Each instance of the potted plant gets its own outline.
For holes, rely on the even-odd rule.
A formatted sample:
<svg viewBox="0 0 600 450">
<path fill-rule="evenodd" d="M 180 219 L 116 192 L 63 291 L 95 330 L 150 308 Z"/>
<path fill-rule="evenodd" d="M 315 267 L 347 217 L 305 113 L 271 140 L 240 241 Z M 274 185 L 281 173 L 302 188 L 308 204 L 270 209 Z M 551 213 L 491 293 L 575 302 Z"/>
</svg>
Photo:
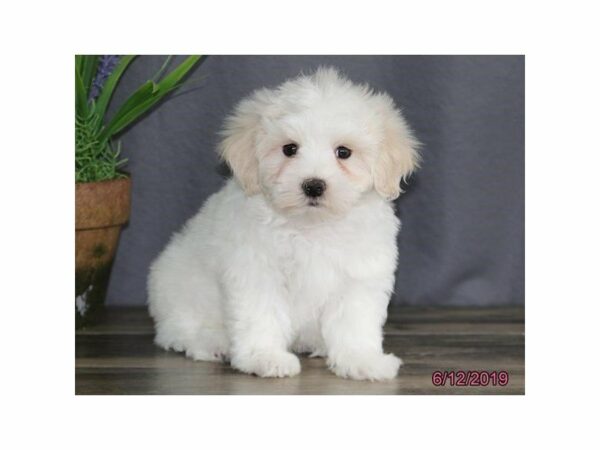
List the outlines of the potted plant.
<svg viewBox="0 0 600 450">
<path fill-rule="evenodd" d="M 75 122 L 76 239 L 75 310 L 77 328 L 91 321 L 103 304 L 121 228 L 128 220 L 130 208 L 131 177 L 122 170 L 126 161 L 120 157 L 120 144 L 115 141 L 119 134 L 151 109 L 161 100 L 180 86 L 183 79 L 199 60 L 201 56 L 190 56 L 168 74 L 164 73 L 170 61 L 169 56 L 158 73 L 150 80 L 143 84 L 125 100 L 111 117 L 107 118 L 107 110 L 116 86 L 136 55 L 108 56 L 76 55 L 75 60 L 76 107 Z"/>
</svg>

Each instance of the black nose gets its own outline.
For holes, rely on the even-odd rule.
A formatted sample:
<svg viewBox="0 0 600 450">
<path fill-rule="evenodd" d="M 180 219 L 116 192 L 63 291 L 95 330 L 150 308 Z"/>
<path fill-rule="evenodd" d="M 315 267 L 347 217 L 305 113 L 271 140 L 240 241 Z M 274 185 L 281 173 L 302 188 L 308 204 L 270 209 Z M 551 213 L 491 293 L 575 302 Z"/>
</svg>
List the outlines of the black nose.
<svg viewBox="0 0 600 450">
<path fill-rule="evenodd" d="M 305 194 L 309 197 L 315 198 L 316 197 L 320 197 L 326 189 L 326 184 L 324 180 L 314 178 L 306 180 L 302 183 L 302 188 Z"/>
</svg>

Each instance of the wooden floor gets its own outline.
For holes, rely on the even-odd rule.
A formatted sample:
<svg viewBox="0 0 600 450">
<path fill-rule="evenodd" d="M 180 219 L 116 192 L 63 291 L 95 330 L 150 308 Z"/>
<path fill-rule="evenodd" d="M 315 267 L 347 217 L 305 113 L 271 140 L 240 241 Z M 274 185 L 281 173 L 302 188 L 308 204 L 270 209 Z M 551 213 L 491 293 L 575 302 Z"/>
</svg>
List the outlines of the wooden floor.
<svg viewBox="0 0 600 450">
<path fill-rule="evenodd" d="M 493 308 L 489 309 L 459 308 L 398 308 L 391 310 L 385 330 L 385 348 L 403 359 L 404 364 L 397 379 L 387 382 L 367 382 L 340 379 L 329 372 L 323 359 L 301 357 L 302 371 L 297 377 L 282 379 L 264 379 L 239 373 L 225 364 L 192 361 L 177 353 L 166 352 L 154 346 L 152 323 L 144 309 L 107 309 L 98 325 L 78 331 L 76 337 L 76 394 L 524 394 L 524 312 L 522 308 Z M 437 387 L 432 384 L 432 372 L 437 371 L 455 371 L 460 370 L 507 371 L 510 380 L 506 386 Z"/>
</svg>

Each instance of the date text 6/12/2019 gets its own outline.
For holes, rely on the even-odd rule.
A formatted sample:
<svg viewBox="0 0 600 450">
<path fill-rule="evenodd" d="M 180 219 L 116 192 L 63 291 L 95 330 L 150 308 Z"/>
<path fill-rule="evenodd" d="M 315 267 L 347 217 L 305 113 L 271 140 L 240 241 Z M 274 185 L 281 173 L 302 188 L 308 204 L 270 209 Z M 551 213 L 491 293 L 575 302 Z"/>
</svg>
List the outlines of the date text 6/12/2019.
<svg viewBox="0 0 600 450">
<path fill-rule="evenodd" d="M 509 374 L 505 371 L 460 371 L 435 371 L 432 375 L 432 381 L 433 385 L 438 387 L 449 386 L 465 386 L 506 386 L 509 381 Z"/>
</svg>

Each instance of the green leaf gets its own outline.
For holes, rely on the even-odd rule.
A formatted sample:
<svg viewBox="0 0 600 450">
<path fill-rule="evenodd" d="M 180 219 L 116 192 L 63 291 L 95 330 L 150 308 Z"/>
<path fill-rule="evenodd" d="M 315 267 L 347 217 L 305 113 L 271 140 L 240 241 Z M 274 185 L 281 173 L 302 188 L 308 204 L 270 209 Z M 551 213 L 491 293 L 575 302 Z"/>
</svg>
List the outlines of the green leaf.
<svg viewBox="0 0 600 450">
<path fill-rule="evenodd" d="M 160 90 L 169 89 L 177 84 L 193 67 L 196 63 L 200 60 L 201 56 L 189 56 L 176 68 L 170 73 L 161 80 L 158 84 Z"/>
<path fill-rule="evenodd" d="M 82 55 L 83 61 L 81 76 L 84 87 L 86 91 L 86 94 L 89 98 L 89 94 L 91 87 L 92 82 L 96 74 L 98 66 L 99 56 L 95 55 L 87 55 L 83 56 Z"/>
<path fill-rule="evenodd" d="M 148 100 L 155 93 L 157 88 L 156 84 L 152 81 L 147 81 L 134 92 L 125 102 L 119 109 L 115 114 L 111 121 L 119 121 L 122 116 L 123 116 L 138 106 L 142 103 Z"/>
<path fill-rule="evenodd" d="M 120 59 L 115 69 L 107 79 L 96 102 L 98 116 L 104 121 L 104 116 L 113 93 L 121 77 L 129 65 L 135 58 L 138 55 L 123 55 Z"/>
<path fill-rule="evenodd" d="M 158 81 L 167 67 L 172 58 L 172 55 L 168 55 L 170 56 L 166 57 L 164 62 L 159 70 L 152 78 L 153 81 L 158 82 Z"/>
<path fill-rule="evenodd" d="M 128 111 L 112 119 L 100 136 L 101 139 L 109 139 L 140 118 L 143 114 L 147 112 L 158 102 L 169 93 L 180 86 L 173 86 L 170 90 L 157 92 L 156 93 Z"/>
<path fill-rule="evenodd" d="M 83 64 L 83 56 L 81 55 L 75 55 L 76 68 L 76 72 L 81 73 Z"/>
<path fill-rule="evenodd" d="M 87 115 L 87 94 L 80 74 L 76 69 L 75 74 L 76 101 L 76 115 L 81 117 Z"/>
<path fill-rule="evenodd" d="M 110 121 L 100 136 L 101 139 L 109 139 L 137 120 L 144 114 L 150 110 L 153 106 L 168 94 L 179 87 L 179 83 L 194 66 L 202 56 L 190 56 L 184 60 L 181 64 L 165 77 L 157 84 L 152 83 L 154 87 L 152 95 L 145 98 L 140 95 L 137 99 L 136 104 L 130 102 L 130 98 L 127 102 L 131 107 L 126 111 L 121 108 L 118 113 Z M 139 88 L 136 93 L 140 92 Z"/>
</svg>

